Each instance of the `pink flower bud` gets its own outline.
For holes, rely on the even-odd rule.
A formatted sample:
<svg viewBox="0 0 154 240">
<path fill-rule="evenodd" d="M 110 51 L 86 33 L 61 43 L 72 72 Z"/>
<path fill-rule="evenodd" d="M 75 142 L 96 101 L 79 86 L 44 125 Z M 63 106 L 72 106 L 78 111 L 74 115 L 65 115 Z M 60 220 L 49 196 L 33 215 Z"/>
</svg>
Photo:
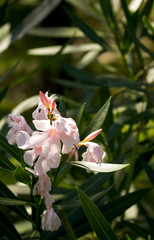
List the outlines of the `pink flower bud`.
<svg viewBox="0 0 154 240">
<path fill-rule="evenodd" d="M 90 141 L 96 137 L 98 136 L 96 135 L 99 135 L 102 130 L 103 129 L 98 129 L 100 130 L 97 130 L 88 135 L 84 140 L 78 143 L 78 146 L 80 146 L 84 145 L 85 142 L 89 142 Z"/>
<path fill-rule="evenodd" d="M 50 103 L 46 96 L 40 91 L 39 92 L 40 95 L 41 101 L 45 107 L 47 107 L 48 110 L 50 110 L 50 106 L 49 108 Z"/>
</svg>

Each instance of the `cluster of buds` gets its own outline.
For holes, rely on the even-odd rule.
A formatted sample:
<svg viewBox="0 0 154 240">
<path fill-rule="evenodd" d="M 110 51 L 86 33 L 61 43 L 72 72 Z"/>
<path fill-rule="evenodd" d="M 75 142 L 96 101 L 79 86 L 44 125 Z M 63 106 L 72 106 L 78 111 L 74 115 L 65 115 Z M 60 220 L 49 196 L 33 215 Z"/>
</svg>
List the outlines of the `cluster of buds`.
<svg viewBox="0 0 154 240">
<path fill-rule="evenodd" d="M 38 179 L 33 189 L 33 195 L 39 194 L 45 203 L 46 209 L 43 215 L 42 220 L 42 226 L 43 230 L 53 231 L 57 230 L 61 226 L 61 222 L 58 216 L 55 212 L 52 206 L 54 201 L 50 194 L 51 188 L 51 180 L 48 175 L 49 170 L 52 169 L 58 168 L 60 164 L 62 154 L 68 154 L 68 162 L 74 154 L 74 156 L 76 161 L 78 161 L 78 150 L 80 146 L 86 146 L 87 148 L 86 152 L 82 156 L 82 162 L 90 162 L 101 163 L 105 153 L 98 144 L 90 141 L 96 137 L 101 131 L 101 129 L 94 132 L 89 135 L 82 141 L 80 141 L 79 132 L 78 128 L 75 121 L 71 118 L 62 117 L 58 109 L 53 95 L 49 97 L 48 93 L 44 94 L 40 90 L 40 97 L 38 106 L 32 115 L 33 119 L 33 123 L 36 129 L 34 132 L 27 123 L 23 116 L 15 116 L 11 114 L 8 117 L 9 126 L 11 127 L 7 135 L 7 139 L 10 144 L 16 143 L 19 148 L 25 150 L 24 157 L 24 161 L 30 167 L 26 167 L 26 169 L 37 177 Z"/>
</svg>

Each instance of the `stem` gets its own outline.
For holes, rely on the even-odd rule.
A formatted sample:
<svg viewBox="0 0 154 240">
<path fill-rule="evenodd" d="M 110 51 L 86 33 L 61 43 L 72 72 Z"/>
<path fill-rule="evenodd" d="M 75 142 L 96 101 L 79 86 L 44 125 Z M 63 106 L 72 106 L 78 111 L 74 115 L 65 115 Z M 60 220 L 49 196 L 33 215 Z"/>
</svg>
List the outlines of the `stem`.
<svg viewBox="0 0 154 240">
<path fill-rule="evenodd" d="M 69 221 L 67 216 L 64 211 L 60 206 L 58 209 L 60 211 L 58 211 L 60 218 L 61 219 L 63 224 L 69 240 L 77 240 L 76 236 Z"/>
<path fill-rule="evenodd" d="M 132 150 L 132 153 L 130 161 L 130 165 L 128 175 L 126 181 L 126 193 L 128 193 L 130 188 L 131 183 L 135 169 L 136 159 L 137 159 L 136 157 L 137 153 L 137 149 L 139 141 L 140 127 L 139 125 L 138 127 L 135 140 L 134 146 Z"/>
</svg>

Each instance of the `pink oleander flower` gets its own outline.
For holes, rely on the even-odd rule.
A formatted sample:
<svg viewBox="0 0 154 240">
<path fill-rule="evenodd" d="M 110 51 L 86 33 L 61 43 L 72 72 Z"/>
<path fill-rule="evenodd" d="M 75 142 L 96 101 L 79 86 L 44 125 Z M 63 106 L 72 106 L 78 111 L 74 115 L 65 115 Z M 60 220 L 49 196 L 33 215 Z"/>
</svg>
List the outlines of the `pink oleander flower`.
<svg viewBox="0 0 154 240">
<path fill-rule="evenodd" d="M 91 142 L 87 142 L 84 144 L 87 148 L 87 151 L 86 152 L 82 154 L 83 160 L 83 161 L 90 162 L 102 163 L 102 159 L 105 157 L 105 153 L 97 143 Z"/>
<path fill-rule="evenodd" d="M 27 123 L 24 117 L 19 115 L 20 116 L 14 116 L 16 115 L 9 114 L 8 117 L 9 128 L 10 126 L 11 128 L 8 133 L 7 135 L 7 139 L 10 144 L 14 144 L 16 141 L 16 134 L 20 131 L 24 131 L 28 134 L 31 135 L 33 131 L 32 130 Z"/>
<path fill-rule="evenodd" d="M 53 124 L 58 131 L 60 139 L 63 143 L 62 153 L 65 154 L 69 153 L 72 149 L 75 144 L 76 147 L 79 141 L 80 141 L 79 136 L 79 131 L 77 127 L 76 123 L 72 118 L 68 118 L 60 117 L 56 120 L 55 120 Z"/>
<path fill-rule="evenodd" d="M 57 107 L 54 99 L 54 95 L 53 95 L 49 97 L 48 98 L 48 94 L 46 91 L 45 96 L 40 90 L 40 98 L 38 106 L 35 111 L 34 111 L 32 115 L 33 119 L 38 120 L 47 120 L 49 117 L 49 113 L 53 115 L 53 117 L 57 117 L 55 116 L 60 115 L 59 110 L 58 112 Z"/>
<path fill-rule="evenodd" d="M 56 231 L 61 225 L 61 221 L 60 219 L 53 209 L 54 208 L 49 208 L 51 209 L 47 209 L 44 213 L 42 219 L 42 228 L 43 230 L 52 231 Z"/>
</svg>

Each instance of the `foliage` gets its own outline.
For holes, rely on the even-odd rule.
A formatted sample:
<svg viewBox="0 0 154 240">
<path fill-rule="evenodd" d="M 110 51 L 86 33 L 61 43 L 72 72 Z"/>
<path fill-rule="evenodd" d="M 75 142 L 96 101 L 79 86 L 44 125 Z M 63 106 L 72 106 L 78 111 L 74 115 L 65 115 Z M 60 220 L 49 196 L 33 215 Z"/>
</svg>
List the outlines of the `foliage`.
<svg viewBox="0 0 154 240">
<path fill-rule="evenodd" d="M 95 0 L 74 0 L 16 1 L 0 1 L 0 52 L 1 56 L 0 85 L 0 102 L 1 106 L 0 117 L 0 207 L 1 218 L 0 223 L 0 239 L 84 239 L 88 238 L 93 239 L 154 239 L 153 186 L 154 181 L 153 156 L 154 109 L 153 80 L 154 58 L 153 45 L 153 0 L 133 1 L 119 0 L 115 5 L 113 1 Z M 80 168 L 67 164 L 56 172 L 52 170 L 50 176 L 54 183 L 52 193 L 55 198 L 54 207 L 63 223 L 59 230 L 54 232 L 41 231 L 40 215 L 44 209 L 44 203 L 36 196 L 32 196 L 32 187 L 35 181 L 25 169 L 25 163 L 23 159 L 23 152 L 15 146 L 9 145 L 5 137 L 8 131 L 7 120 L 7 113 L 22 114 L 30 120 L 30 114 L 38 102 L 38 96 L 30 97 L 38 94 L 39 90 L 57 93 L 59 104 L 58 108 L 62 116 L 73 117 L 77 122 L 82 138 L 99 128 L 104 129 L 96 139 L 106 153 L 105 163 L 130 163 L 129 167 L 114 173 L 87 173 L 85 169 Z"/>
</svg>

